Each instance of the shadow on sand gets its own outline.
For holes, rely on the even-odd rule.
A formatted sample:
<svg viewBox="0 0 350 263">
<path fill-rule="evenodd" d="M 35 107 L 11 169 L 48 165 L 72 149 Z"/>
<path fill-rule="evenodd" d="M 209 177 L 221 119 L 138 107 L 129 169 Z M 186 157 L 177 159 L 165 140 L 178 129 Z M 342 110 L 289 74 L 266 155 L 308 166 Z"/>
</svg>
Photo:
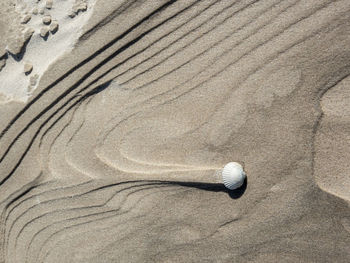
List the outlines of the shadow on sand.
<svg viewBox="0 0 350 263">
<path fill-rule="evenodd" d="M 178 185 L 180 186 L 193 188 L 214 192 L 224 192 L 228 194 L 232 199 L 237 199 L 241 197 L 244 193 L 246 190 L 248 181 L 246 177 L 245 180 L 242 186 L 237 189 L 233 190 L 230 190 L 226 188 L 223 184 L 215 183 L 216 184 L 211 183 L 207 183 L 189 182 L 168 181 L 164 181 L 163 183 L 167 184 Z"/>
</svg>

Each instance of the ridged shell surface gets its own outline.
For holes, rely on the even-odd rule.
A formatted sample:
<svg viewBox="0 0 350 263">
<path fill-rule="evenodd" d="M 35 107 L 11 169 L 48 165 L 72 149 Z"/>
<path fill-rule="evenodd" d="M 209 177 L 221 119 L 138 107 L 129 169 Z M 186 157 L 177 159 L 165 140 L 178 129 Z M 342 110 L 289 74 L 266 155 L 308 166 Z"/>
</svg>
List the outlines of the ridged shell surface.
<svg viewBox="0 0 350 263">
<path fill-rule="evenodd" d="M 233 190 L 238 188 L 242 186 L 246 177 L 246 175 L 243 169 L 242 165 L 236 162 L 231 162 L 227 164 L 223 167 L 222 173 L 222 177 L 223 183 L 225 187 L 231 190 Z"/>
</svg>

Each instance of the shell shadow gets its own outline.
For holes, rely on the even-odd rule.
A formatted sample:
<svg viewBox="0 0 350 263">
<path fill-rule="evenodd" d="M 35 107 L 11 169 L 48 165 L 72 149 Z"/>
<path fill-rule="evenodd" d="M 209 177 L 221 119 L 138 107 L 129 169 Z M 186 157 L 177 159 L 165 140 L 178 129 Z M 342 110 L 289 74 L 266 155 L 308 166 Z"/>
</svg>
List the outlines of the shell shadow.
<svg viewBox="0 0 350 263">
<path fill-rule="evenodd" d="M 198 189 L 206 191 L 215 192 L 224 192 L 228 194 L 232 199 L 237 199 L 241 197 L 245 192 L 247 187 L 248 182 L 247 177 L 246 177 L 242 186 L 234 190 L 230 190 L 226 188 L 223 184 L 215 183 L 202 183 L 194 182 L 164 181 L 164 183 L 169 184 Z"/>
</svg>

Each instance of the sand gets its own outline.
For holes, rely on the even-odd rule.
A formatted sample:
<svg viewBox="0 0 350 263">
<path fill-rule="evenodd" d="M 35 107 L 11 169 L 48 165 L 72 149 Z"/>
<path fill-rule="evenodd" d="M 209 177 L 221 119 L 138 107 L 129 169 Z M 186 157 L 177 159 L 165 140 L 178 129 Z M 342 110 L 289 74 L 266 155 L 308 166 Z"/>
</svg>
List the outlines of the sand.
<svg viewBox="0 0 350 263">
<path fill-rule="evenodd" d="M 273 0 L 133 1 L 81 0 L 25 1 L 5 0 L 0 5 L 0 76 L 0 262 L 296 262 L 350 262 L 350 169 L 349 165 L 350 89 L 350 2 L 346 0 L 277 1 Z M 230 192 L 217 180 L 220 169 L 231 160 L 242 163 L 247 174 L 247 182 L 239 189 Z"/>
<path fill-rule="evenodd" d="M 20 0 L 4 0 L 8 5 L 13 4 L 14 6 L 9 15 L 4 8 L 0 10 L 7 19 L 14 21 L 7 30 L 13 32 L 8 34 L 3 34 L 8 37 L 4 39 L 4 44 L 0 44 L 0 49 L 7 51 L 6 67 L 2 68 L 0 79 L 0 93 L 4 94 L 15 101 L 23 102 L 27 102 L 36 86 L 32 87 L 30 84 L 30 76 L 37 74 L 39 80 L 49 66 L 73 48 L 82 32 L 82 28 L 91 15 L 95 0 L 85 1 L 90 5 L 89 11 L 81 12 L 74 18 L 68 17 L 74 6 L 75 0 L 61 1 L 54 7 L 54 1 L 40 1 L 32 0 L 28 1 Z M 23 69 L 23 61 L 30 62 L 33 66 L 32 74 L 24 74 Z M 15 89 L 13 88 L 14 82 L 19 86 Z M 24 19 L 29 16 L 31 19 Z"/>
</svg>

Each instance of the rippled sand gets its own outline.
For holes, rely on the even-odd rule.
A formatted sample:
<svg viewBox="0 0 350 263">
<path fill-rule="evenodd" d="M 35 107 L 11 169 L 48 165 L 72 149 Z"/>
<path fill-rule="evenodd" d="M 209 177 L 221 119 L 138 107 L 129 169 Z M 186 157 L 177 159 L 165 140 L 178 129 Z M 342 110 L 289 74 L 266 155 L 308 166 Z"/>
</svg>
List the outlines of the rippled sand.
<svg viewBox="0 0 350 263">
<path fill-rule="evenodd" d="M 350 256 L 350 76 L 350 2 L 346 0 L 278 1 L 274 0 L 132 1 L 85 0 L 47 1 L 3 0 L 0 5 L 0 60 L 0 227 L 0 262 L 267 262 L 350 262 Z M 216 172 L 231 160 L 244 164 L 248 179 L 243 188 L 230 192 L 216 181 Z"/>
</svg>

